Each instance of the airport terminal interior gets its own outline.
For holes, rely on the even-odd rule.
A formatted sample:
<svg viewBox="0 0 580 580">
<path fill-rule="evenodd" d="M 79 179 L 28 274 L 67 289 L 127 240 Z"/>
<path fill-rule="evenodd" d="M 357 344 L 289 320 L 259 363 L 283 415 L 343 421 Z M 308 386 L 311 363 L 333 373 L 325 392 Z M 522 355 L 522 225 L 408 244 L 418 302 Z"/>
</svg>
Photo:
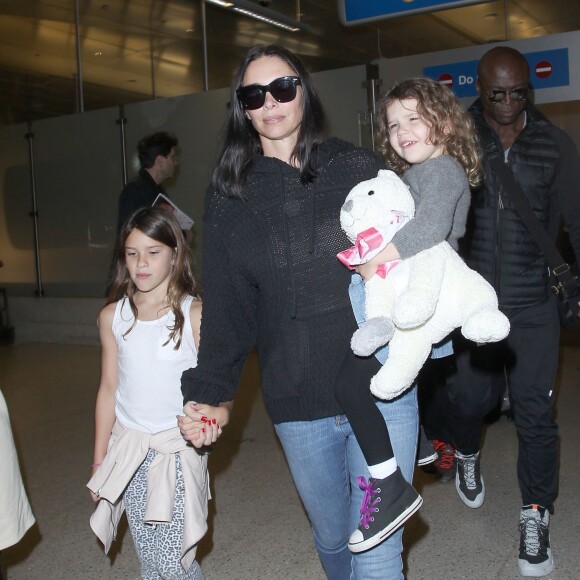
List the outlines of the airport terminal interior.
<svg viewBox="0 0 580 580">
<path fill-rule="evenodd" d="M 24 482 L 36 522 L 19 543 L 2 551 L 0 568 L 6 580 L 120 580 L 141 578 L 138 562 L 125 519 L 108 556 L 88 525 L 94 507 L 86 487 L 92 464 L 95 398 L 99 382 L 101 352 L 95 323 L 111 262 L 118 193 L 134 169 L 130 161 L 139 138 L 148 131 L 166 129 L 180 134 L 179 174 L 167 189 L 201 226 L 203 192 L 215 153 L 214 140 L 205 142 L 197 136 L 217 136 L 229 105 L 228 84 L 241 57 L 251 45 L 278 41 L 300 55 L 315 74 L 335 135 L 370 147 L 369 87 L 380 88 L 378 78 L 406 68 L 405 58 L 415 59 L 409 69 L 420 71 L 436 53 L 471 63 L 493 43 L 510 43 L 528 53 L 566 45 L 572 57 L 566 96 L 551 87 L 541 109 L 580 144 L 580 86 L 574 57 L 580 50 L 580 1 L 571 0 L 514 0 L 437 2 L 447 9 L 413 13 L 347 26 L 341 20 L 342 0 L 231 0 L 100 0 L 0 0 L 0 264 L 0 360 L 0 388 L 7 403 Z M 206 580 L 323 580 L 325 576 L 313 544 L 311 531 L 282 451 L 261 399 L 257 355 L 252 352 L 245 366 L 231 421 L 209 458 L 211 493 L 207 533 L 199 544 L 198 555 Z M 460 501 L 453 482 L 444 482 L 417 466 L 413 483 L 424 499 L 422 509 L 405 524 L 403 564 L 407 580 L 515 580 L 520 578 L 517 561 L 520 496 L 516 474 L 518 441 L 513 422 L 507 415 L 495 415 L 486 422 L 481 458 L 487 498 L 479 509 L 469 509 Z M 556 568 L 547 578 L 554 580 L 579 580 L 580 498 L 580 420 L 580 330 L 562 330 L 555 412 L 560 429 L 559 491 L 549 529 Z M 200 268 L 199 232 L 193 240 L 196 276 Z M 30 184 L 41 211 L 39 219 L 30 206 Z M 393 3 L 409 9 L 414 0 Z"/>
</svg>

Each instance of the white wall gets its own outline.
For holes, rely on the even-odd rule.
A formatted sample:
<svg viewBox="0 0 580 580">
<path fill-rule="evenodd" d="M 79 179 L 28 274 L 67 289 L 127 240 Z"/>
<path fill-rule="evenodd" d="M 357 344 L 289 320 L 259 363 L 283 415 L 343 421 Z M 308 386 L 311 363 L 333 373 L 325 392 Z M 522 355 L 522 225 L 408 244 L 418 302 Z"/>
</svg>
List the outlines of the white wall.
<svg viewBox="0 0 580 580">
<path fill-rule="evenodd" d="M 41 275 L 44 294 L 48 297 L 103 297 L 115 240 L 118 196 L 122 188 L 122 154 L 118 108 L 113 108 L 39 121 L 32 125 L 34 169 L 37 196 Z M 173 180 L 164 184 L 173 200 L 195 220 L 194 255 L 195 269 L 199 272 L 203 200 L 229 104 L 229 89 L 222 89 L 209 92 L 134 104 L 125 107 L 128 178 L 132 178 L 137 171 L 136 145 L 142 136 L 158 130 L 174 132 L 179 138 L 179 165 Z M 0 127 L 0 257 L 5 265 L 0 270 L 0 286 L 7 287 L 10 295 L 33 296 L 36 288 L 36 268 L 32 219 L 30 214 L 32 203 L 28 141 L 25 137 L 30 129 L 24 125 Z M 325 106 L 333 134 L 354 143 L 358 140 L 358 112 L 366 110 L 365 66 L 316 73 L 315 80 Z"/>
</svg>

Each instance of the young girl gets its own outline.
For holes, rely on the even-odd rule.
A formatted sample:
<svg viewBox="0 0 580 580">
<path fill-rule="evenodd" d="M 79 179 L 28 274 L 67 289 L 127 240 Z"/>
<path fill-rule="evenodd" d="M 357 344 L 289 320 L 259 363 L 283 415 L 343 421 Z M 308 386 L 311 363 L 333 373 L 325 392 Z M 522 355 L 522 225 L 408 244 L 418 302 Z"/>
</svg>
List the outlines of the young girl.
<svg viewBox="0 0 580 580">
<path fill-rule="evenodd" d="M 121 230 L 113 280 L 106 305 L 98 317 L 102 354 L 101 380 L 96 401 L 93 476 L 87 485 L 98 508 L 91 518 L 91 526 L 108 551 L 115 536 L 118 522 L 125 508 L 143 579 L 164 578 L 203 579 L 203 574 L 195 559 L 196 545 L 206 531 L 207 502 L 210 496 L 208 484 L 207 455 L 199 453 L 182 438 L 175 419 L 182 414 L 181 375 L 184 370 L 196 365 L 201 313 L 201 306 L 189 263 L 189 253 L 179 226 L 172 214 L 165 209 L 146 207 L 134 213 Z M 203 414 L 195 447 L 214 442 L 229 418 L 229 405 L 217 407 L 198 406 L 197 410 Z"/>
<path fill-rule="evenodd" d="M 389 245 L 368 263 L 358 267 L 358 271 L 365 280 L 374 275 L 378 265 L 389 261 L 408 258 L 445 240 L 457 251 L 459 237 L 464 235 L 470 199 L 470 187 L 478 184 L 482 176 L 476 133 L 471 119 L 448 89 L 431 79 L 417 78 L 398 83 L 379 102 L 378 147 L 390 166 L 408 184 L 416 206 L 415 218 L 399 230 Z M 403 477 L 396 461 L 388 434 L 384 436 L 385 424 L 369 392 L 359 393 L 354 388 L 358 362 L 342 368 L 336 388 L 336 395 L 348 418 L 366 459 L 371 477 L 368 482 L 361 476 L 358 484 L 365 492 L 361 512 L 361 522 L 348 540 L 352 552 L 368 550 L 381 542 L 398 529 L 422 505 L 422 498 Z M 356 290 L 352 307 L 358 307 Z"/>
</svg>

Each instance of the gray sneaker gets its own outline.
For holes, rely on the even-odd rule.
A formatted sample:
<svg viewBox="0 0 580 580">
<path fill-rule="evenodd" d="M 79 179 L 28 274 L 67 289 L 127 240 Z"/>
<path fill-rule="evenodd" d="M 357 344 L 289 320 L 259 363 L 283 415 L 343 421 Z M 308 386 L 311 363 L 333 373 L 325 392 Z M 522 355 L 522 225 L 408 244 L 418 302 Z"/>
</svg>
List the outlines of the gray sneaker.
<svg viewBox="0 0 580 580">
<path fill-rule="evenodd" d="M 555 566 L 550 547 L 549 528 L 549 519 L 550 515 L 547 509 L 537 505 L 528 505 L 521 507 L 519 528 L 520 532 L 520 547 L 518 563 L 520 574 L 527 577 L 539 577 L 548 575 L 554 570 Z"/>
<path fill-rule="evenodd" d="M 400 528 L 420 507 L 423 501 L 420 495 L 404 478 L 398 466 L 396 471 L 386 478 L 381 480 L 370 478 L 368 483 L 364 477 L 358 477 L 359 487 L 365 492 L 362 504 L 360 509 L 361 519 L 359 526 L 350 536 L 348 546 L 351 552 L 356 553 L 368 550 L 379 544 Z"/>
<path fill-rule="evenodd" d="M 464 455 L 456 450 L 457 473 L 456 471 L 456 488 L 459 496 L 465 505 L 471 508 L 479 508 L 483 504 L 485 496 L 485 488 L 483 478 L 480 472 L 480 467 L 479 452 L 471 455 Z"/>
</svg>

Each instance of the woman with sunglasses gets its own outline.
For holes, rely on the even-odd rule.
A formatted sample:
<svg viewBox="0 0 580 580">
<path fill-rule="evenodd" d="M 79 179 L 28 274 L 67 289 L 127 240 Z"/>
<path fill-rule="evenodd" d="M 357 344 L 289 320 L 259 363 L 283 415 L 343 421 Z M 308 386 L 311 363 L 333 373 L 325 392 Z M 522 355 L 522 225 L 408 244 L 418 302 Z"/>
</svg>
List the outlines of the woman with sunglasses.
<svg viewBox="0 0 580 580">
<path fill-rule="evenodd" d="M 185 372 L 181 381 L 185 400 L 216 404 L 233 398 L 248 351 L 257 345 L 265 405 L 282 445 L 297 488 L 312 525 L 316 548 L 328 578 L 402 579 L 402 530 L 372 551 L 354 555 L 347 549 L 350 532 L 358 523 L 363 494 L 356 479 L 368 470 L 352 430 L 332 392 L 343 362 L 351 358 L 350 339 L 356 327 L 347 291 L 351 276 L 335 257 L 349 243 L 339 224 L 340 208 L 353 185 L 375 176 L 383 164 L 373 153 L 337 139 L 325 138 L 325 115 L 309 73 L 295 54 L 277 45 L 254 47 L 248 51 L 232 83 L 232 101 L 223 148 L 215 167 L 206 200 L 203 236 L 205 298 L 198 366 Z M 418 426 L 416 396 L 413 389 L 395 402 L 377 403 L 388 424 L 398 462 L 407 479 L 412 477 Z M 358 379 L 366 385 L 381 366 L 373 357 L 361 360 Z M 185 405 L 189 419 L 200 419 L 191 405 Z M 179 421 L 183 434 L 188 437 L 187 419 Z"/>
</svg>

